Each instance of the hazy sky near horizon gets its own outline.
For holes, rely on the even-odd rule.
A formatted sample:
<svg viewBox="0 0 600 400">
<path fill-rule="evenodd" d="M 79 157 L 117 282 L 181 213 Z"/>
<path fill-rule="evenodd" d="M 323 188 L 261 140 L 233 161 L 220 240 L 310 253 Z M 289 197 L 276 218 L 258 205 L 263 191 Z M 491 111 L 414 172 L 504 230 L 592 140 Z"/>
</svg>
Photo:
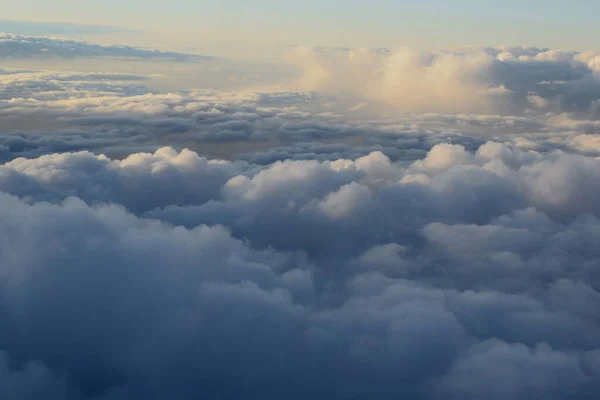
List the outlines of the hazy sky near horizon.
<svg viewBox="0 0 600 400">
<path fill-rule="evenodd" d="M 2 0 L 3 19 L 16 21 L 61 22 L 107 25 L 136 29 L 149 34 L 161 34 L 163 39 L 186 42 L 205 40 L 244 42 L 273 45 L 313 45 L 361 47 L 406 45 L 420 47 L 429 47 L 463 45 L 507 45 L 520 44 L 579 50 L 598 49 L 595 39 L 600 33 L 600 28 L 593 18 L 600 13 L 600 3 L 587 0 L 532 0 L 524 2 L 515 0 L 495 1 L 457 0 L 452 1 L 430 0 L 414 1 L 364 0 L 338 0 L 290 2 L 270 0 L 243 1 L 239 0 L 208 1 L 174 0 L 167 3 L 157 0 L 107 0 L 100 2 L 82 2 L 75 0 L 28 0 L 17 2 Z"/>
</svg>

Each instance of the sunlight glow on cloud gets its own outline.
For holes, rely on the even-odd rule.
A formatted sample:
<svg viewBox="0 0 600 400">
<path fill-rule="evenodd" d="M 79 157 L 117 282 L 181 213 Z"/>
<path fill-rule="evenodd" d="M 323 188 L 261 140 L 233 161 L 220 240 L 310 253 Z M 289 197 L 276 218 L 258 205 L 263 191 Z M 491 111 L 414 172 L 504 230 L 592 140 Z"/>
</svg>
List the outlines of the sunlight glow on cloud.
<svg viewBox="0 0 600 400">
<path fill-rule="evenodd" d="M 590 106 L 589 92 L 591 86 L 598 90 L 596 75 L 598 54 L 554 51 L 546 49 L 516 47 L 510 48 L 470 48 L 443 50 L 434 53 L 418 51 L 410 48 L 386 49 L 315 49 L 301 46 L 289 53 L 288 60 L 301 69 L 302 75 L 298 82 L 299 87 L 304 89 L 359 96 L 402 111 L 453 112 L 519 114 L 530 108 L 564 107 L 583 111 Z"/>
</svg>

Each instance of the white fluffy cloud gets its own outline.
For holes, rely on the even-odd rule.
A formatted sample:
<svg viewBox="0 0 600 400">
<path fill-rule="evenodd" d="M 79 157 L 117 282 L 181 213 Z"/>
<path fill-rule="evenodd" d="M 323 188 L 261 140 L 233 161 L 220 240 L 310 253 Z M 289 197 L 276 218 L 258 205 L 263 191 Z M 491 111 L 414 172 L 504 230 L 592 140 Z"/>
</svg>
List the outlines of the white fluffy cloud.
<svg viewBox="0 0 600 400">
<path fill-rule="evenodd" d="M 600 169 L 595 55 L 527 48 L 447 50 L 438 54 L 353 50 L 334 56 L 305 48 L 300 55 L 307 68 L 306 83 L 338 94 L 310 92 L 224 92 L 197 89 L 165 94 L 148 88 L 151 77 L 131 74 L 1 70 L 0 80 L 0 398 L 43 400 L 234 399 L 482 399 L 595 399 L 600 389 L 600 205 Z M 380 113 L 373 100 L 414 108 L 415 112 Z M 341 91 L 364 99 L 345 98 Z"/>
<path fill-rule="evenodd" d="M 302 75 L 298 83 L 302 88 L 348 94 L 364 98 L 400 111 L 441 112 L 464 112 L 494 114 L 521 114 L 527 111 L 539 111 L 553 109 L 586 112 L 600 94 L 600 84 L 597 79 L 598 55 L 590 53 L 565 52 L 534 48 L 469 48 L 423 52 L 404 47 L 391 50 L 352 49 L 332 50 L 300 47 L 290 53 L 289 61 L 301 69 Z"/>
</svg>

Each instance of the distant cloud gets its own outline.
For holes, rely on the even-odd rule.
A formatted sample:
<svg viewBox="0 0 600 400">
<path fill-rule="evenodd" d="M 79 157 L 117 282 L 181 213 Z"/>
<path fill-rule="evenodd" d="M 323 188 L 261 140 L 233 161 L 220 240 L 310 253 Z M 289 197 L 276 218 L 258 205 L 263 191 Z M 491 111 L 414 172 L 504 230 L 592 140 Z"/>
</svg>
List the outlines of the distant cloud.
<svg viewBox="0 0 600 400">
<path fill-rule="evenodd" d="M 100 45 L 68 39 L 40 36 L 26 36 L 7 33 L 0 33 L 0 58 L 9 58 L 14 59 L 34 57 L 59 57 L 64 58 L 87 57 L 106 57 L 126 60 L 130 59 L 151 61 L 156 60 L 182 62 L 196 62 L 210 60 L 214 57 L 191 54 L 154 50 L 147 50 L 128 46 L 114 45 Z"/>
<path fill-rule="evenodd" d="M 451 112 L 501 114 L 521 114 L 529 110 L 561 110 L 587 112 L 594 101 L 600 98 L 600 85 L 597 74 L 600 56 L 595 53 L 561 52 L 548 49 L 516 47 L 506 48 L 469 48 L 442 50 L 435 52 L 423 52 L 405 47 L 391 50 L 375 49 L 331 49 L 300 47 L 289 53 L 289 61 L 303 71 L 298 82 L 299 88 L 355 96 L 377 102 L 381 106 L 403 111 L 420 112 Z"/>
<path fill-rule="evenodd" d="M 492 138 L 537 150 L 559 149 L 592 155 L 600 152 L 591 135 L 600 131 L 600 125 L 593 115 L 576 112 L 537 110 L 533 108 L 523 115 L 510 116 L 444 113 L 399 113 L 393 118 L 373 118 L 369 114 L 376 107 L 373 102 L 356 109 L 356 103 L 350 101 L 347 106 L 332 104 L 329 97 L 312 92 L 233 92 L 196 90 L 167 94 L 154 92 L 147 87 L 151 76 L 116 73 L 83 73 L 64 71 L 38 71 L 4 70 L 0 72 L 0 143 L 12 151 L 0 151 L 0 159 L 21 156 L 34 157 L 49 152 L 94 149 L 124 156 L 140 149 L 145 151 L 154 150 L 166 143 L 204 151 L 208 155 L 228 158 L 240 157 L 260 164 L 289 159 L 313 159 L 324 160 L 365 155 L 373 151 L 381 151 L 393 160 L 413 160 L 423 157 L 426 151 L 440 142 L 460 144 L 471 150 Z M 57 126 L 64 129 L 55 133 Z"/>
</svg>

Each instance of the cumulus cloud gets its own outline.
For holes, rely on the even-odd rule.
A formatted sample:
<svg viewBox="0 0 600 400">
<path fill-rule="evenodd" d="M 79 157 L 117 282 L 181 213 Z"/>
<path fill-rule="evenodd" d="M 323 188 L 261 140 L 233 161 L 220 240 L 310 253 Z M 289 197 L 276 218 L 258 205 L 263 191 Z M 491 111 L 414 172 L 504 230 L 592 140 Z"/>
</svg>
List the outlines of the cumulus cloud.
<svg viewBox="0 0 600 400">
<path fill-rule="evenodd" d="M 220 189 L 228 180 L 244 169 L 245 162 L 234 163 L 216 160 L 207 160 L 188 150 L 177 152 L 170 148 L 162 148 L 153 153 L 138 153 L 121 160 L 113 160 L 87 152 L 57 154 L 43 156 L 35 160 L 19 158 L 3 165 L 0 179 L 4 191 L 17 194 L 22 197 L 33 196 L 38 200 L 61 201 L 72 194 L 91 203 L 114 202 L 139 212 L 170 205 L 182 205 L 203 203 L 207 200 L 220 197 Z M 159 192 L 164 193 L 162 200 Z"/>
<path fill-rule="evenodd" d="M 600 205 L 600 152 L 595 133 L 595 55 L 530 48 L 448 50 L 435 55 L 404 51 L 340 49 L 333 59 L 327 49 L 302 50 L 318 67 L 305 78 L 324 88 L 368 97 L 346 101 L 313 91 L 231 92 L 193 89 L 170 93 L 150 89 L 150 76 L 121 73 L 11 70 L 0 71 L 0 394 L 3 398 L 36 400 L 241 399 L 482 399 L 595 399 L 600 389 Z M 373 101 L 392 101 L 399 93 L 414 112 L 373 112 Z M 501 105 L 509 96 L 519 115 L 477 114 L 472 111 Z M 369 90 L 386 83 L 382 98 L 368 98 Z M 378 71 L 372 80 L 362 81 L 365 71 Z"/>
<path fill-rule="evenodd" d="M 301 77 L 298 82 L 299 86 L 306 89 L 349 94 L 370 100 L 402 111 L 451 112 L 462 112 L 496 114 L 521 114 L 527 111 L 563 110 L 585 112 L 600 96 L 600 84 L 597 79 L 598 55 L 590 53 L 565 52 L 539 48 L 472 48 L 446 49 L 434 52 L 423 52 L 404 47 L 391 50 L 385 49 L 319 49 L 300 47 L 291 52 L 288 59 L 301 70 Z"/>
<path fill-rule="evenodd" d="M 598 293 L 584 282 L 585 265 L 570 264 L 572 276 L 547 284 L 547 278 L 528 277 L 527 287 L 503 291 L 502 279 L 484 275 L 480 286 L 468 283 L 468 276 L 451 275 L 448 282 L 438 284 L 428 271 L 438 265 L 414 267 L 409 279 L 394 276 L 393 266 L 378 270 L 382 252 L 394 251 L 407 262 L 420 263 L 410 252 L 434 255 L 434 251 L 381 246 L 360 257 L 361 264 L 375 266 L 367 271 L 325 261 L 314 264 L 300 254 L 255 248 L 231 236 L 224 227 L 201 225 L 188 229 L 134 216 L 118 206 L 91 207 L 73 197 L 59 204 L 31 203 L 3 194 L 0 228 L 8 241 L 2 241 L 2 319 L 7 326 L 0 335 L 0 342 L 6 353 L 0 386 L 12 394 L 21 391 L 32 398 L 196 398 L 198 394 L 234 398 L 306 398 L 345 398 L 373 393 L 382 399 L 406 396 L 413 398 L 477 398 L 490 388 L 483 383 L 502 378 L 502 389 L 494 392 L 498 400 L 548 393 L 557 398 L 592 398 L 600 383 L 595 350 L 599 345 L 596 305 Z M 508 236 L 502 240 L 524 255 L 535 252 Z M 482 267 L 467 259 L 461 264 L 473 272 Z M 448 286 L 468 285 L 472 290 L 452 288 Z M 479 251 L 490 254 L 492 250 L 481 246 Z M 588 263 L 593 255 L 584 253 Z"/>
</svg>

